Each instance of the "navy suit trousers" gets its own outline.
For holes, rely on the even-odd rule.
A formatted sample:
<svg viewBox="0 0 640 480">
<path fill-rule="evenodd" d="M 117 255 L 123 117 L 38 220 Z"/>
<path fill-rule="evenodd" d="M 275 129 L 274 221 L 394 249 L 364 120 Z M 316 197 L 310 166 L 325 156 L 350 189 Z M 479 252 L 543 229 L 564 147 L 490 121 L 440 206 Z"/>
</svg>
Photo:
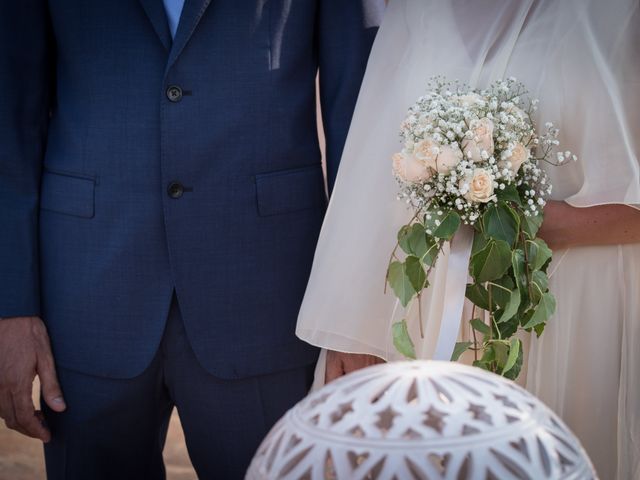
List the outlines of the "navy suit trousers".
<svg viewBox="0 0 640 480">
<path fill-rule="evenodd" d="M 176 407 L 184 429 L 189 455 L 200 479 L 241 479 L 261 441 L 275 422 L 291 407 L 307 393 L 312 381 L 313 365 L 272 374 L 231 380 L 215 378 L 202 367 L 194 354 L 186 335 L 178 304 L 174 296 L 167 324 L 160 347 L 151 365 L 140 375 L 131 379 L 113 379 L 93 376 L 65 369 L 58 372 L 68 408 L 61 415 L 45 408 L 45 415 L 54 437 L 45 447 L 47 473 L 49 480 L 153 480 L 166 478 L 162 455 L 171 411 Z"/>
</svg>

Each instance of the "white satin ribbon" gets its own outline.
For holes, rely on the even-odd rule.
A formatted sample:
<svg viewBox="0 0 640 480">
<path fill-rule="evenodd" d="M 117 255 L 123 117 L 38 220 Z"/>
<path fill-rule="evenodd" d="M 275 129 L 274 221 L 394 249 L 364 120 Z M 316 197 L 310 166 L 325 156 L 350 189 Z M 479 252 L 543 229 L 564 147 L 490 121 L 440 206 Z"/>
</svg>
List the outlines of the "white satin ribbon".
<svg viewBox="0 0 640 480">
<path fill-rule="evenodd" d="M 465 297 L 470 256 L 473 243 L 474 231 L 471 227 L 463 225 L 455 235 L 451 242 L 447 268 L 447 274 L 445 286 L 445 294 L 441 324 L 433 358 L 435 360 L 450 361 L 459 332 Z"/>
</svg>

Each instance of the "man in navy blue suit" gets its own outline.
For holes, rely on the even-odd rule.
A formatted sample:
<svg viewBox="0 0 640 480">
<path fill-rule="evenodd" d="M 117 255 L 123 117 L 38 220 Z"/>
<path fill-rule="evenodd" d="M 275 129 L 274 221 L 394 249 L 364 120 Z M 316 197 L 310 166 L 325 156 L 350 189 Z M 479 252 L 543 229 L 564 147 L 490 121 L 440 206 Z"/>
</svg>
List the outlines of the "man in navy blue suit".
<svg viewBox="0 0 640 480">
<path fill-rule="evenodd" d="M 316 132 L 315 79 L 319 72 L 329 188 L 333 182 L 374 34 L 373 0 L 0 0 L 0 379 L 0 415 L 9 427 L 44 441 L 48 476 L 52 479 L 163 479 L 162 452 L 170 413 L 175 405 L 184 427 L 190 456 L 200 478 L 240 479 L 254 451 L 272 424 L 307 391 L 317 350 L 295 338 L 294 330 L 327 200 Z M 36 412 L 29 396 L 35 375 L 41 380 L 43 412 Z"/>
</svg>

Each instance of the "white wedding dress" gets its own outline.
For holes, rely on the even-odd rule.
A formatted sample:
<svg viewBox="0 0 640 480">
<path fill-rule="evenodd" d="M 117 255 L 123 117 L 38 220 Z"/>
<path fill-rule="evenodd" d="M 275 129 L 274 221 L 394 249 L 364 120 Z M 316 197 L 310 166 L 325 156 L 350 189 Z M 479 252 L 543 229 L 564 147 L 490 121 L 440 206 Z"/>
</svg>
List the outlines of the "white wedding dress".
<svg viewBox="0 0 640 480">
<path fill-rule="evenodd" d="M 552 121 L 561 128 L 561 144 L 579 155 L 579 161 L 568 167 L 548 169 L 554 183 L 554 197 L 579 207 L 606 204 L 640 205 L 640 181 L 638 151 L 640 139 L 640 16 L 638 0 L 466 0 L 391 0 L 372 52 L 322 233 L 297 329 L 298 337 L 326 349 L 377 355 L 387 360 L 402 359 L 392 346 L 391 323 L 399 316 L 393 294 L 382 294 L 388 257 L 395 243 L 395 233 L 412 215 L 396 198 L 397 187 L 391 172 L 391 155 L 400 148 L 397 131 L 408 107 L 425 91 L 428 78 L 438 74 L 482 87 L 499 78 L 514 76 L 526 84 L 534 98 L 540 98 L 538 122 Z M 532 339 L 527 351 L 526 387 L 560 414 L 583 442 L 602 479 L 640 480 L 640 245 L 580 248 L 555 252 L 550 288 L 557 298 L 558 308 L 541 339 Z M 420 339 L 415 311 L 407 317 L 419 358 L 433 358 L 443 311 L 451 292 L 446 288 L 451 259 L 446 251 L 431 275 L 432 284 L 421 306 L 426 323 L 424 339 Z M 324 358 L 319 359 L 317 382 L 324 380 Z"/>
</svg>

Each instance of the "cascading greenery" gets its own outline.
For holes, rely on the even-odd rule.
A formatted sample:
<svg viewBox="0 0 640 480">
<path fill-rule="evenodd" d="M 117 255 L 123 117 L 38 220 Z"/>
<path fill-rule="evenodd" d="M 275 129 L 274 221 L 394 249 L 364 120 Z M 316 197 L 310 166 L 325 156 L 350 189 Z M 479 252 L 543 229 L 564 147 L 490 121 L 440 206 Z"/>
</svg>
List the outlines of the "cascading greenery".
<svg viewBox="0 0 640 480">
<path fill-rule="evenodd" d="M 474 238 L 468 272 L 474 282 L 467 285 L 466 296 L 473 304 L 474 316 L 468 320 L 474 336 L 474 341 L 457 343 L 452 358 L 456 361 L 467 349 L 474 353 L 474 365 L 512 379 L 519 375 L 523 360 L 522 342 L 516 335 L 520 329 L 540 335 L 544 329 L 546 322 L 555 310 L 556 302 L 548 287 L 547 269 L 552 257 L 552 252 L 543 240 L 535 236 L 542 222 L 542 214 L 526 216 L 518 190 L 514 187 L 497 192 L 497 203 L 489 206 L 474 227 Z M 404 308 L 415 300 L 419 301 L 422 292 L 429 287 L 428 274 L 435 264 L 445 242 L 450 241 L 461 226 L 460 214 L 453 210 L 446 211 L 439 210 L 424 213 L 399 230 L 397 247 L 389 266 L 387 280 Z M 393 324 L 394 345 L 406 357 L 415 358 L 415 349 L 407 330 L 406 320 Z M 399 258 L 399 249 L 404 253 L 404 258 Z"/>
</svg>

